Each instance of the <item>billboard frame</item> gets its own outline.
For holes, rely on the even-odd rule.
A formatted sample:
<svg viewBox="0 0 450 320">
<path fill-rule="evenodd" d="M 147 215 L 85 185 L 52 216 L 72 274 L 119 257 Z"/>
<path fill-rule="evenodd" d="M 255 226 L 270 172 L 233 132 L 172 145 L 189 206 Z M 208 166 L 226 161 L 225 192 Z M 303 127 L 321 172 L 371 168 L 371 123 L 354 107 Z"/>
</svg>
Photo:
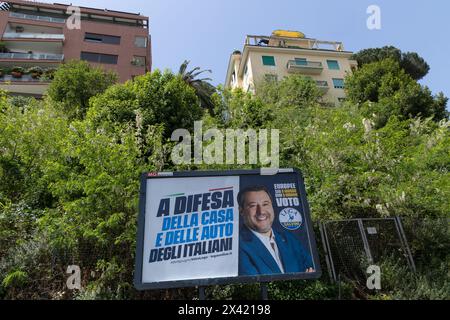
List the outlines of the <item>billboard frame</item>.
<svg viewBox="0 0 450 320">
<path fill-rule="evenodd" d="M 140 180 L 140 186 L 139 209 L 135 259 L 134 285 L 137 290 L 151 290 L 190 287 L 203 287 L 217 285 L 244 283 L 264 283 L 276 281 L 295 280 L 311 280 L 320 278 L 322 274 L 317 247 L 310 212 L 309 205 L 307 201 L 306 192 L 304 181 L 301 171 L 295 168 L 279 169 L 266 171 L 266 169 L 236 170 L 204 171 L 180 171 L 172 172 L 142 173 Z M 146 205 L 146 188 L 148 179 L 159 179 L 189 177 L 239 176 L 246 175 L 260 175 L 283 174 L 286 173 L 293 173 L 297 175 L 297 180 L 299 191 L 305 190 L 305 192 L 300 192 L 300 196 L 308 233 L 311 250 L 311 256 L 316 267 L 316 271 L 312 273 L 305 273 L 307 272 L 271 275 L 243 276 L 217 278 L 199 279 L 168 281 L 148 283 L 142 283 L 142 274 L 144 254 L 145 211 Z"/>
</svg>

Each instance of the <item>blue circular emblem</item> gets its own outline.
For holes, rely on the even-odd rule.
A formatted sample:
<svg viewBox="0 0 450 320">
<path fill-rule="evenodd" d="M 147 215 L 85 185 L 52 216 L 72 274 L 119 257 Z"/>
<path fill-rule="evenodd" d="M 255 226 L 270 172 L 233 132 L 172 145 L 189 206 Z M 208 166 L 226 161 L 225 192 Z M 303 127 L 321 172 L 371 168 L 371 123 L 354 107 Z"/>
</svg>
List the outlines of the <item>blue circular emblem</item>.
<svg viewBox="0 0 450 320">
<path fill-rule="evenodd" d="M 279 217 L 279 221 L 280 223 L 285 229 L 290 230 L 295 230 L 299 229 L 302 224 L 303 220 L 302 216 L 299 211 L 293 208 L 285 208 L 280 212 Z"/>
</svg>

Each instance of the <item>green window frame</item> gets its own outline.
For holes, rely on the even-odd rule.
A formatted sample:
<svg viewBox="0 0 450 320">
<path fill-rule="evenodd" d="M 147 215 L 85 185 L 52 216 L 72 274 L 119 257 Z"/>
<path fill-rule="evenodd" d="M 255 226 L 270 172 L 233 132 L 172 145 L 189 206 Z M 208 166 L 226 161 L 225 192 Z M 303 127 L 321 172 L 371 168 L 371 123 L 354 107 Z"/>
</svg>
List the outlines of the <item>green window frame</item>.
<svg viewBox="0 0 450 320">
<path fill-rule="evenodd" d="M 275 66 L 276 64 L 275 65 L 275 60 L 274 56 L 262 56 L 262 59 L 263 65 L 268 66 Z"/>
<path fill-rule="evenodd" d="M 307 59 L 305 58 L 295 58 L 294 61 L 295 59 L 295 64 L 298 65 L 306 66 L 307 64 Z"/>
<path fill-rule="evenodd" d="M 337 60 L 327 60 L 328 69 L 333 70 L 340 70 L 340 68 L 339 64 Z"/>
</svg>

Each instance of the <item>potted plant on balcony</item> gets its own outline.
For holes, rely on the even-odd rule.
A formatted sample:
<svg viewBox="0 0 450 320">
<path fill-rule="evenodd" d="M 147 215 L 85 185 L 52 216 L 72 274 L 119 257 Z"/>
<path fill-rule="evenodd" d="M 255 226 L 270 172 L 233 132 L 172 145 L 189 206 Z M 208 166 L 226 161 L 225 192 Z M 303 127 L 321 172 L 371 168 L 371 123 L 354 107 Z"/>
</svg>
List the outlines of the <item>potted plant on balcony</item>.
<svg viewBox="0 0 450 320">
<path fill-rule="evenodd" d="M 32 75 L 30 76 L 34 79 L 36 79 L 40 78 L 43 73 L 43 69 L 41 67 L 37 66 L 36 66 L 28 69 L 28 73 Z"/>
<path fill-rule="evenodd" d="M 13 78 L 21 78 L 24 73 L 24 68 L 16 66 L 11 69 L 11 74 Z"/>
<path fill-rule="evenodd" d="M 47 80 L 48 81 L 53 80 L 54 76 L 54 74 L 56 71 L 57 70 L 53 68 L 49 68 L 43 71 L 43 80 Z"/>
<path fill-rule="evenodd" d="M 4 42 L 0 42 L 0 53 L 8 53 L 8 50 Z"/>
</svg>

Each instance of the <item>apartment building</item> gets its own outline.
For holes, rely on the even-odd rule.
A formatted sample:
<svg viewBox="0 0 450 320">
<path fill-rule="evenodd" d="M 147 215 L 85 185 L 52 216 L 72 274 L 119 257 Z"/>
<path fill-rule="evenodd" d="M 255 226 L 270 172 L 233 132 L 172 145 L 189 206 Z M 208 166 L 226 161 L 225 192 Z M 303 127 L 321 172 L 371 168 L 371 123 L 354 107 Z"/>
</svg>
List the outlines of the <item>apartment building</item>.
<svg viewBox="0 0 450 320">
<path fill-rule="evenodd" d="M 302 32 L 278 30 L 273 32 L 271 36 L 263 36 L 247 35 L 243 51 L 234 51 L 230 58 L 225 83 L 225 88 L 241 88 L 245 91 L 256 92 L 258 83 L 265 79 L 278 80 L 293 74 L 299 74 L 310 78 L 315 81 L 319 89 L 324 92 L 324 99 L 329 102 L 337 104 L 345 98 L 344 85 L 344 79 L 347 73 L 357 68 L 357 62 L 350 59 L 352 52 L 345 51 L 341 42 L 331 41 L 323 41 L 306 37 Z"/>
<path fill-rule="evenodd" d="M 14 94 L 41 96 L 49 85 L 54 71 L 60 64 L 73 59 L 78 60 L 86 60 L 92 65 L 115 71 L 118 75 L 120 83 L 139 75 L 151 70 L 151 44 L 149 32 L 149 18 L 138 14 L 102 9 L 79 7 L 81 22 L 78 29 L 74 23 L 74 12 L 69 5 L 56 3 L 52 4 L 20 0 L 11 0 L 4 2 L 0 2 L 0 88 L 5 89 Z"/>
</svg>

